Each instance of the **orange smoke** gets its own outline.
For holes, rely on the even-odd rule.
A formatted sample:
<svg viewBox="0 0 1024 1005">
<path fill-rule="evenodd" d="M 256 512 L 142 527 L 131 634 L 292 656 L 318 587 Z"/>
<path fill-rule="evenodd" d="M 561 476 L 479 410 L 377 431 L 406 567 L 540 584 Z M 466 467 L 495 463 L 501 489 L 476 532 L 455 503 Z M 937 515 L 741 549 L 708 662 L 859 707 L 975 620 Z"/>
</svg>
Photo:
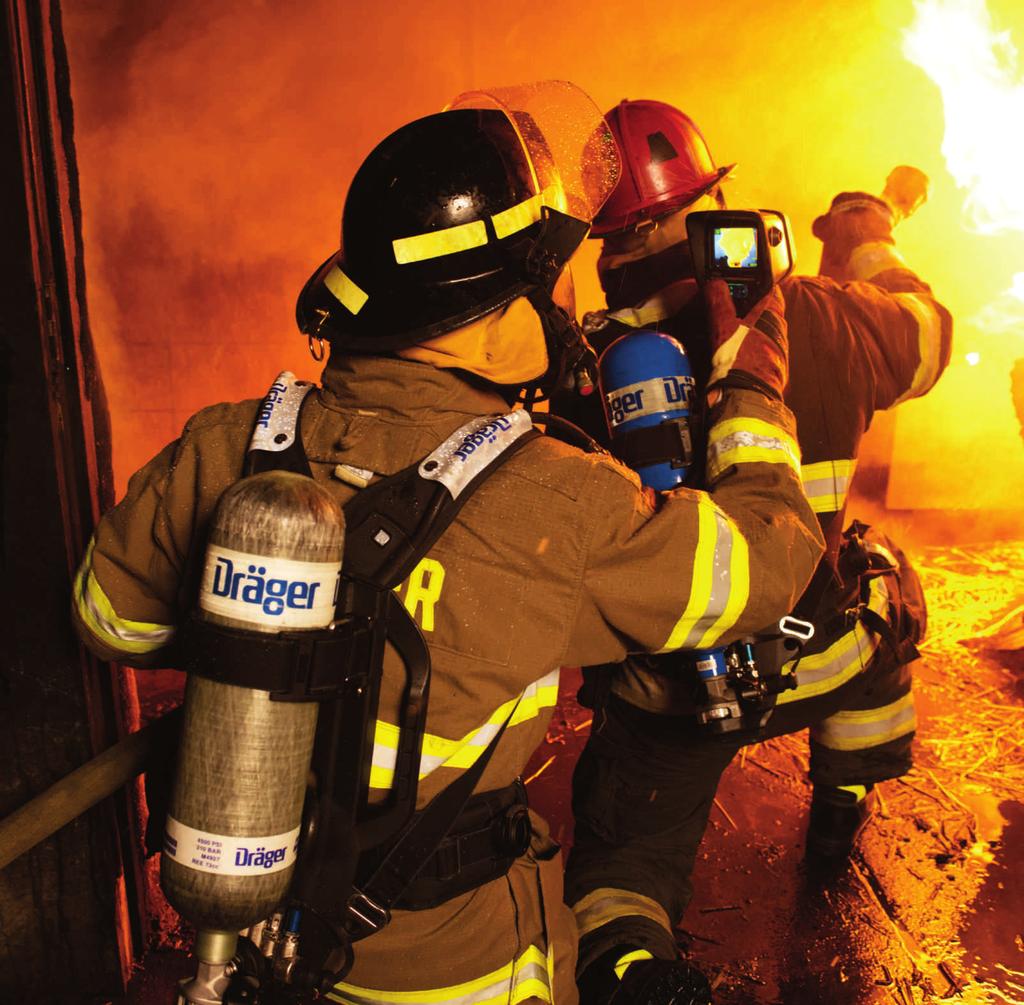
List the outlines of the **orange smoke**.
<svg viewBox="0 0 1024 1005">
<path fill-rule="evenodd" d="M 819 252 L 809 224 L 841 189 L 879 190 L 894 164 L 916 164 L 933 178 L 931 202 L 898 230 L 898 245 L 961 319 L 975 317 L 1007 288 L 1020 236 L 968 233 L 961 224 L 962 196 L 942 157 L 944 110 L 939 89 L 902 51 L 903 33 L 916 19 L 912 0 L 863 5 L 834 0 L 810 6 L 741 0 L 728 4 L 625 5 L 607 0 L 566 0 L 514 8 L 452 0 L 389 5 L 311 0 L 304 4 L 138 0 L 64 0 L 83 199 L 89 304 L 113 413 L 117 484 L 178 432 L 186 417 L 207 402 L 260 394 L 280 368 L 316 373 L 292 319 L 294 297 L 309 272 L 336 247 L 343 191 L 359 162 L 378 140 L 403 121 L 437 110 L 462 90 L 543 78 L 573 79 L 605 109 L 625 97 L 650 97 L 679 105 L 699 122 L 719 163 L 740 162 L 727 192 L 731 205 L 778 207 L 793 220 L 802 271 L 815 272 Z M 895 504 L 911 508 L 949 505 L 948 491 L 935 477 L 919 483 L 914 456 L 947 456 L 946 429 L 964 424 L 964 411 L 947 404 L 905 435 L 897 427 L 895 464 L 913 476 L 893 483 Z M 592 242 L 574 265 L 581 311 L 600 306 Z M 980 353 L 979 374 L 992 354 L 961 325 L 955 367 L 967 368 L 964 351 Z M 1003 0 L 999 24 L 1024 32 L 1024 9 Z M 981 455 L 965 431 L 964 455 Z M 875 453 L 889 455 L 883 438 Z"/>
</svg>

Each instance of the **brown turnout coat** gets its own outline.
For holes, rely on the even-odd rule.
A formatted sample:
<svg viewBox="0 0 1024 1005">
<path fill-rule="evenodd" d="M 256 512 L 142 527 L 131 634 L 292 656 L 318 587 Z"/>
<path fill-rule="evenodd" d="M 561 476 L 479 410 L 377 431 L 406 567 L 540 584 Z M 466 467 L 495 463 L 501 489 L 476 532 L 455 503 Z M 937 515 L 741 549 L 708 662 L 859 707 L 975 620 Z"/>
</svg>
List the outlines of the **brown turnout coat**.
<svg viewBox="0 0 1024 1005">
<path fill-rule="evenodd" d="M 419 805 L 471 764 L 520 696 L 519 707 L 483 776 L 481 791 L 511 784 L 543 737 L 556 695 L 559 666 L 620 661 L 628 651 L 675 648 L 697 635 L 726 642 L 758 628 L 792 608 L 821 554 L 821 533 L 787 452 L 751 462 L 736 454 L 708 493 L 681 490 L 655 501 L 631 472 L 608 457 L 587 454 L 546 436 L 527 445 L 482 485 L 399 592 L 430 646 L 433 670 Z M 76 582 L 74 615 L 85 643 L 103 656 L 153 666 L 194 600 L 207 525 L 220 493 L 240 476 L 258 401 L 208 407 L 190 420 L 181 436 L 132 477 L 126 497 L 102 519 Z M 430 1001 L 482 1002 L 507 993 L 509 1002 L 574 1001 L 575 928 L 562 902 L 560 865 L 539 818 L 533 848 L 502 878 L 427 911 L 397 912 L 389 928 L 358 944 L 355 967 L 333 996 L 343 1002 L 389 1002 L 398 993 L 430 992 Z M 420 459 L 471 417 L 508 411 L 499 394 L 427 365 L 388 357 L 332 360 L 304 413 L 302 439 L 315 476 L 344 503 L 356 491 L 333 476 L 340 462 L 388 475 Z M 728 391 L 715 417 L 733 429 L 754 423 L 761 438 L 774 430 L 780 445 L 792 442 L 792 417 L 786 408 L 750 391 Z M 397 731 L 393 725 L 404 673 L 394 656 L 386 661 L 371 786 L 386 789 Z"/>
</svg>

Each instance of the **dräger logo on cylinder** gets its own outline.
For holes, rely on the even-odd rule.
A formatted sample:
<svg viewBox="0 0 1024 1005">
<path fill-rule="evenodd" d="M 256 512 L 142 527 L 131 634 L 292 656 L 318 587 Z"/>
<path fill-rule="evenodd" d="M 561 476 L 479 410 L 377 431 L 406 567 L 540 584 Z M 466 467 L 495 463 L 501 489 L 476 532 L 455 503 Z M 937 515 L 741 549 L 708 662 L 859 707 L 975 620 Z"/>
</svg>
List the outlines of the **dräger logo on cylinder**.
<svg viewBox="0 0 1024 1005">
<path fill-rule="evenodd" d="M 245 621 L 273 624 L 282 627 L 320 627 L 332 621 L 340 580 L 340 563 L 317 563 L 250 555 L 212 544 L 207 552 L 200 595 L 200 607 L 208 612 Z"/>
<path fill-rule="evenodd" d="M 286 852 L 286 845 L 277 848 L 267 849 L 258 846 L 255 850 L 244 847 L 236 848 L 234 862 L 236 867 L 257 867 L 270 870 L 276 864 L 284 861 Z"/>
<path fill-rule="evenodd" d="M 610 423 L 613 427 L 643 415 L 675 411 L 685 411 L 690 409 L 694 392 L 695 383 L 693 377 L 668 375 L 639 382 L 607 392 L 605 396 Z"/>
</svg>

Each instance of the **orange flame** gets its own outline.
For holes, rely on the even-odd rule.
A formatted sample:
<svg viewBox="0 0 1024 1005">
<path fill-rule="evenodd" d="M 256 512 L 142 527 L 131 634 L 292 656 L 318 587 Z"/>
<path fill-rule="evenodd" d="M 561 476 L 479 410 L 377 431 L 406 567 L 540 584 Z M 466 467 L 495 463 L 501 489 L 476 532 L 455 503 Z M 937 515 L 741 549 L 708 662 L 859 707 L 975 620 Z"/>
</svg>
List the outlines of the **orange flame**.
<svg viewBox="0 0 1024 1005">
<path fill-rule="evenodd" d="M 1024 135 L 1018 126 L 1024 119 L 1024 81 L 1018 68 L 1017 51 L 1008 31 L 996 31 L 984 0 L 919 0 L 915 4 L 916 20 L 904 37 L 904 54 L 929 75 L 942 91 L 947 127 L 942 149 L 950 171 L 959 186 L 968 190 L 964 208 L 972 227 L 985 234 L 1013 230 L 1024 232 Z"/>
<path fill-rule="evenodd" d="M 941 90 L 945 114 L 945 133 L 942 149 L 949 171 L 960 188 L 966 190 L 964 213 L 968 228 L 982 234 L 1020 233 L 1024 240 L 1024 134 L 1019 127 L 1024 120 L 1024 78 L 1018 66 L 1018 53 L 1009 32 L 996 30 L 985 0 L 915 0 L 915 23 L 905 32 L 903 52 L 909 60 L 922 68 Z M 985 308 L 974 321 L 987 330 L 1020 324 L 1024 310 L 1024 272 L 1017 272 L 1009 289 Z"/>
</svg>

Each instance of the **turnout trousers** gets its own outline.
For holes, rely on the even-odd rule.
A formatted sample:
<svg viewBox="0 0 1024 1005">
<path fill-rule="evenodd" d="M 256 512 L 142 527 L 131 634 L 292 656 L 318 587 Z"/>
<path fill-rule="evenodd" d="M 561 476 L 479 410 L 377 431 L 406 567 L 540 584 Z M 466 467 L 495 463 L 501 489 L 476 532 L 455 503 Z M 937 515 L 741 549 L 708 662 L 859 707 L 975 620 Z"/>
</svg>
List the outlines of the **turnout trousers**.
<svg viewBox="0 0 1024 1005">
<path fill-rule="evenodd" d="M 625 945 L 648 949 L 655 957 L 671 959 L 678 955 L 673 932 L 692 895 L 691 873 L 722 773 L 743 746 L 776 736 L 810 729 L 810 779 L 815 784 L 831 786 L 869 784 L 903 775 L 911 766 L 911 746 L 915 725 L 910 666 L 897 664 L 893 652 L 873 638 L 876 646 L 862 669 L 849 680 L 829 691 L 779 705 L 758 736 L 739 739 L 712 737 L 701 730 L 694 716 L 664 715 L 643 710 L 612 694 L 595 713 L 592 732 L 573 777 L 575 840 L 566 869 L 566 897 L 575 915 L 580 937 L 579 972 L 612 947 Z M 802 687 L 788 694 L 799 697 Z"/>
</svg>

